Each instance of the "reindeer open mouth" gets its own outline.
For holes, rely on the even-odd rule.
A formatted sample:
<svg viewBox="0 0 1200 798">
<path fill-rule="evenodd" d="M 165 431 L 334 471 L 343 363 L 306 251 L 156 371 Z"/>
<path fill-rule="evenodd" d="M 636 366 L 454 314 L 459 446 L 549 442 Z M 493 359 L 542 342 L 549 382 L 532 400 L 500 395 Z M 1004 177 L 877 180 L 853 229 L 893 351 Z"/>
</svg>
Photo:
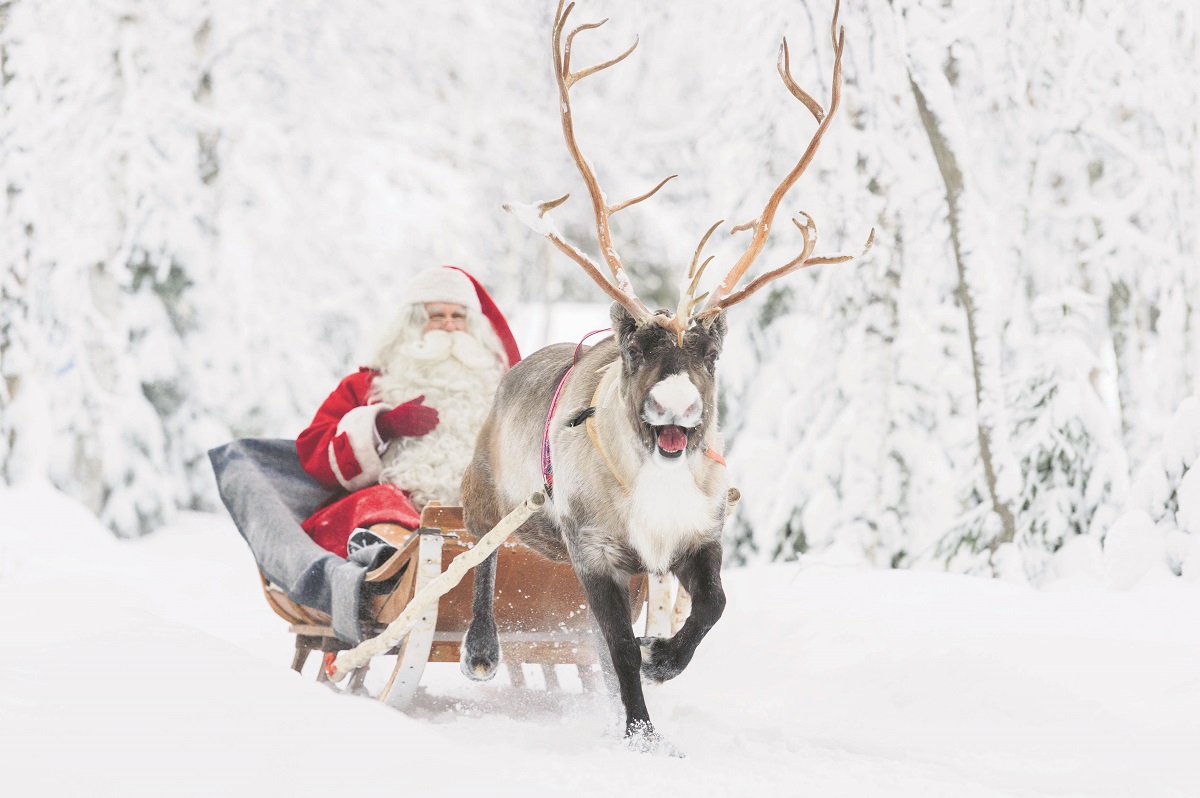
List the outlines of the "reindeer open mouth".
<svg viewBox="0 0 1200 798">
<path fill-rule="evenodd" d="M 682 456 L 687 446 L 689 429 L 676 425 L 667 425 L 663 426 L 652 426 L 655 438 L 658 453 L 663 457 L 672 459 Z"/>
</svg>

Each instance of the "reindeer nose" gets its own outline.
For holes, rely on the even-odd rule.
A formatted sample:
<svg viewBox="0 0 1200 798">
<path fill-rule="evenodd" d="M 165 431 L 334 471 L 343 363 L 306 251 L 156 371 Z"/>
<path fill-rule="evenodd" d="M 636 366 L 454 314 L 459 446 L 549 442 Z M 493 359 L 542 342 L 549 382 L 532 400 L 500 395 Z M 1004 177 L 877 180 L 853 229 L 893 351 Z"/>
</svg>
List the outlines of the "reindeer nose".
<svg viewBox="0 0 1200 798">
<path fill-rule="evenodd" d="M 667 413 L 666 407 L 651 395 L 650 399 L 653 411 L 660 416 Z"/>
</svg>

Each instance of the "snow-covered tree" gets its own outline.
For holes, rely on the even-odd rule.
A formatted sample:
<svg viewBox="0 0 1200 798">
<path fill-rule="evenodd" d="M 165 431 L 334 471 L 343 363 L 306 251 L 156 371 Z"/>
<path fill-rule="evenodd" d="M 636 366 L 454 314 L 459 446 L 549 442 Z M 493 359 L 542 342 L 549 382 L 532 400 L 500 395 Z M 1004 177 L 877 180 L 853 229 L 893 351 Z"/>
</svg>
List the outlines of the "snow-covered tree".
<svg viewBox="0 0 1200 798">
<path fill-rule="evenodd" d="M 1071 288 L 1056 293 L 1039 295 L 1033 306 L 1037 350 L 1028 354 L 1029 370 L 1015 385 L 1015 395 L 1010 401 L 1014 448 L 1020 459 L 1021 487 L 1016 509 L 1017 532 L 1014 541 L 1025 575 L 1035 581 L 1040 578 L 1050 555 L 1073 536 L 1088 535 L 1100 540 L 1124 502 L 1128 470 L 1114 420 L 1092 383 L 1100 361 L 1091 344 L 1102 317 L 1102 299 Z"/>
<path fill-rule="evenodd" d="M 211 216 L 197 170 L 197 116 L 189 110 L 198 81 L 193 37 L 201 21 L 160 9 L 156 4 L 131 2 L 79 11 L 54 3 L 13 3 L 8 20 L 6 104 L 16 120 L 9 137 L 7 227 L 15 232 L 6 272 L 24 280 L 22 311 L 31 357 L 21 366 L 13 438 L 27 437 L 26 451 L 43 450 L 7 476 L 48 476 L 86 501 L 116 532 L 127 535 L 146 533 L 196 494 L 186 487 L 181 460 L 198 461 L 201 453 L 168 430 L 173 418 L 197 415 L 185 363 L 183 338 L 192 327 L 187 289 L 207 278 L 209 236 L 203 225 Z"/>
</svg>

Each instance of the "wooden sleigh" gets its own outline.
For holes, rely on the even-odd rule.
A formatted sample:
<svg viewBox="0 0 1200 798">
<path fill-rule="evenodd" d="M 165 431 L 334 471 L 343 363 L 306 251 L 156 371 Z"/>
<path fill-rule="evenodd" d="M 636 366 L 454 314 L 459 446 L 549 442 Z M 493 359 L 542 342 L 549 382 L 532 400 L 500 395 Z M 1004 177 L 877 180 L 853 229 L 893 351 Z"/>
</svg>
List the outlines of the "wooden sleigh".
<svg viewBox="0 0 1200 798">
<path fill-rule="evenodd" d="M 514 687 L 524 687 L 523 664 L 540 665 L 548 690 L 558 687 L 555 665 L 575 665 L 585 690 L 599 686 L 599 656 L 583 590 L 570 564 L 548 560 L 527 547 L 510 539 L 499 548 L 495 590 L 495 614 L 503 659 Z M 410 601 L 460 554 L 472 547 L 476 539 L 463 526 L 462 508 L 431 504 L 422 513 L 420 527 L 414 532 L 392 524 L 376 524 L 370 529 L 393 544 L 397 550 L 385 563 L 366 575 L 367 585 L 395 585 L 365 602 L 364 632 L 369 636 L 379 633 L 403 611 Z M 397 646 L 387 653 L 396 657 L 390 677 L 374 697 L 398 709 L 406 708 L 414 697 L 427 662 L 459 662 L 460 644 L 472 617 L 473 570 L 429 611 Z M 328 614 L 297 603 L 263 577 L 266 600 L 295 636 L 294 670 L 301 673 L 314 649 L 325 654 L 352 648 L 335 637 Z M 668 575 L 640 575 L 630 578 L 631 623 L 645 614 L 645 636 L 670 636 L 680 627 L 689 609 L 688 595 L 681 588 L 673 598 L 673 578 Z M 369 664 L 352 671 L 343 690 L 370 695 L 366 683 Z M 318 669 L 317 680 L 334 687 L 323 667 Z"/>
</svg>

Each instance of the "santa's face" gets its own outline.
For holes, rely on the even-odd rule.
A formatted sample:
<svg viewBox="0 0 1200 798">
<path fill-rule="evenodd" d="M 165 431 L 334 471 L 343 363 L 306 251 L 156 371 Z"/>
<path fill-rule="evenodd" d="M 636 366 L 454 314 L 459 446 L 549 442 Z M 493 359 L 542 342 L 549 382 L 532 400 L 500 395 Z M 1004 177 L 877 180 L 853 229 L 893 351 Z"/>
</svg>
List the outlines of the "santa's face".
<svg viewBox="0 0 1200 798">
<path fill-rule="evenodd" d="M 424 305 L 428 320 L 422 332 L 427 333 L 434 330 L 455 331 L 465 331 L 467 327 L 467 315 L 466 308 L 462 305 L 450 303 L 431 302 Z"/>
</svg>

